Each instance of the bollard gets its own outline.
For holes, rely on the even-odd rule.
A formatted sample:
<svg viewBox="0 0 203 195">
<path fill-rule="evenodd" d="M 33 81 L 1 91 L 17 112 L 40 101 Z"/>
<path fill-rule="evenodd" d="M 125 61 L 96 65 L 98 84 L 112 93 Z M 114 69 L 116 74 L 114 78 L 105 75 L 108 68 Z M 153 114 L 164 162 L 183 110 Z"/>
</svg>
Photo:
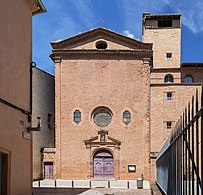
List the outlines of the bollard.
<svg viewBox="0 0 203 195">
<path fill-rule="evenodd" d="M 143 189 L 143 182 L 144 178 L 143 180 L 143 175 L 142 173 L 141 178 L 138 178 L 137 181 L 137 188 L 139 189 Z"/>
</svg>

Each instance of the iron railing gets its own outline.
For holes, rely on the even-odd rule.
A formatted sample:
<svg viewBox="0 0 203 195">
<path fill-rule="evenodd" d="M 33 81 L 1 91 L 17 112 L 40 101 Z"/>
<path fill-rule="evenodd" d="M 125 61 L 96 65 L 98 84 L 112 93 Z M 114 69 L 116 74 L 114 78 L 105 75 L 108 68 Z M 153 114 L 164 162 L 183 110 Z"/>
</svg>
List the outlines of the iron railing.
<svg viewBox="0 0 203 195">
<path fill-rule="evenodd" d="M 164 193 L 170 195 L 188 194 L 191 195 L 199 194 L 203 194 L 203 144 L 202 139 L 203 141 L 203 90 L 201 90 L 201 97 L 198 97 L 198 90 L 196 90 L 196 95 L 192 97 L 192 101 L 188 105 L 187 107 L 178 121 L 169 138 L 163 147 L 158 155 L 156 163 L 157 175 L 157 183 Z"/>
</svg>

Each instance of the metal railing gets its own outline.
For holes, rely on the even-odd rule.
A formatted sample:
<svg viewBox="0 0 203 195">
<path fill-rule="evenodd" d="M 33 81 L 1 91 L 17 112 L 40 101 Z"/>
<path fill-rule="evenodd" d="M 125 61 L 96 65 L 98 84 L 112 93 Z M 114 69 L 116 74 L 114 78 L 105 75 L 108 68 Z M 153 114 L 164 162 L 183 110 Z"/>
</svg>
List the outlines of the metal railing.
<svg viewBox="0 0 203 195">
<path fill-rule="evenodd" d="M 156 163 L 157 175 L 157 183 L 164 193 L 170 195 L 188 194 L 190 195 L 199 194 L 203 194 L 203 144 L 202 139 L 203 141 L 203 90 L 201 90 L 201 98 L 198 97 L 198 90 L 196 90 L 196 95 L 192 97 L 192 102 L 188 103 L 187 107 L 178 121 L 169 138 L 163 147 L 158 155 Z"/>
</svg>

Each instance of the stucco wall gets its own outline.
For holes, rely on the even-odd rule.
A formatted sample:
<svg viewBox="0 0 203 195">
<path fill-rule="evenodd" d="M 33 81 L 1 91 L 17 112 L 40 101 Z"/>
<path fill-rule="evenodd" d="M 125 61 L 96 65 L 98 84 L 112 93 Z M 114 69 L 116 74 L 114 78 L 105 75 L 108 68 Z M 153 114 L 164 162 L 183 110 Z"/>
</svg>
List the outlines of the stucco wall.
<svg viewBox="0 0 203 195">
<path fill-rule="evenodd" d="M 1 14 L 5 19 L 1 21 L 1 34 L 0 49 L 1 53 L 0 64 L 0 80 L 1 86 L 0 90 L 1 98 L 5 99 L 10 102 L 14 104 L 27 110 L 29 110 L 29 76 L 29 70 L 32 56 L 31 51 L 31 45 L 32 41 L 31 37 L 32 29 L 32 14 L 29 5 L 26 0 L 15 1 L 9 0 L 8 1 L 2 0 L 0 10 Z"/>
<path fill-rule="evenodd" d="M 35 179 L 42 178 L 43 174 L 42 172 L 43 168 L 42 159 L 42 148 L 47 148 L 54 147 L 54 76 L 47 73 L 37 68 L 33 68 L 33 107 L 32 122 L 33 126 L 37 126 L 37 117 L 40 116 L 41 118 L 41 131 L 39 132 L 34 132 L 33 135 L 33 179 Z M 51 120 L 51 128 L 48 128 L 48 113 L 52 115 Z"/>
<path fill-rule="evenodd" d="M 32 16 L 31 10 L 26 0 L 20 0 L 16 1 L 10 0 L 2 0 L 0 8 L 1 17 L 0 24 L 1 28 L 0 45 L 0 50 L 1 54 L 0 61 L 0 81 L 1 85 L 0 90 L 0 98 L 1 98 L 19 107 L 28 111 L 30 110 L 30 104 L 29 100 L 30 96 L 30 78 L 29 71 L 31 60 L 31 36 L 32 30 L 31 26 Z M 8 172 L 8 193 L 12 194 L 31 194 L 31 140 L 22 138 L 22 133 L 29 125 L 27 116 L 21 112 L 2 103 L 0 103 L 0 125 L 1 123 L 0 132 L 0 151 L 9 155 Z"/>
</svg>

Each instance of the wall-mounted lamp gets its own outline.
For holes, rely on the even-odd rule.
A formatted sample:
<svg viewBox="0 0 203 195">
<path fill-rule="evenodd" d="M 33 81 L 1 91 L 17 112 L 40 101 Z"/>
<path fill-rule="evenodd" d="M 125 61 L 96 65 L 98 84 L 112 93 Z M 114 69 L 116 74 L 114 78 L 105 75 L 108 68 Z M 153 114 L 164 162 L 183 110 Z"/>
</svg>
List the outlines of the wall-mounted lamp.
<svg viewBox="0 0 203 195">
<path fill-rule="evenodd" d="M 28 132 L 35 131 L 41 131 L 41 118 L 39 116 L 37 117 L 38 123 L 37 127 L 28 127 L 27 130 Z"/>
</svg>

